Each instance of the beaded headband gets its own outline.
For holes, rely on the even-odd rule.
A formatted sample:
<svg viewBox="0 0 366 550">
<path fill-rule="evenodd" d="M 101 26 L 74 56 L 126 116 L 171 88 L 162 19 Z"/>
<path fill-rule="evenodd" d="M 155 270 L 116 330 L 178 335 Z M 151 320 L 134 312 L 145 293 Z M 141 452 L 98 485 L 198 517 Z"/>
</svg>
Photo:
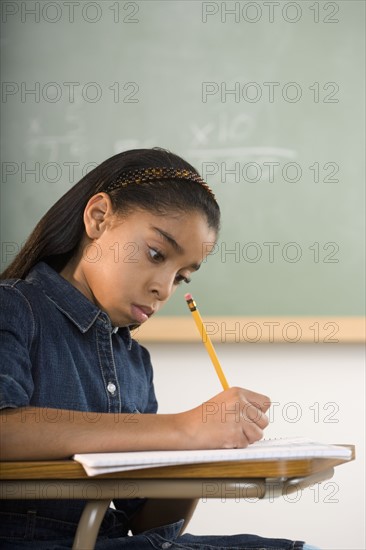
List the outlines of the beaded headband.
<svg viewBox="0 0 366 550">
<path fill-rule="evenodd" d="M 116 179 L 106 188 L 106 192 L 112 191 L 118 188 L 126 186 L 132 183 L 137 184 L 162 180 L 167 179 L 176 179 L 196 182 L 206 189 L 207 192 L 216 200 L 214 194 L 206 182 L 195 172 L 184 169 L 177 169 L 165 167 L 149 168 L 125 172 Z"/>
</svg>

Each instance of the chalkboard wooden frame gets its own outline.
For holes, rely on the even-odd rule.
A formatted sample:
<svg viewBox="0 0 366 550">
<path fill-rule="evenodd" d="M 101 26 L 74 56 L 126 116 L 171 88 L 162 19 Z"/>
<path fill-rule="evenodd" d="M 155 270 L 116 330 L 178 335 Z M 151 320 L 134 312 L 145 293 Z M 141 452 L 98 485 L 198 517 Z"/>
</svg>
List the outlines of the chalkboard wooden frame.
<svg viewBox="0 0 366 550">
<path fill-rule="evenodd" d="M 273 343 L 292 344 L 296 343 L 317 344 L 359 344 L 366 341 L 366 320 L 362 317 L 252 317 L 218 317 L 208 317 L 203 320 L 206 329 L 212 341 L 216 343 L 240 344 L 269 344 Z M 201 337 L 193 320 L 189 317 L 174 317 L 170 316 L 153 318 L 133 332 L 133 337 L 143 344 L 152 342 L 159 343 L 196 343 L 201 341 Z"/>
</svg>

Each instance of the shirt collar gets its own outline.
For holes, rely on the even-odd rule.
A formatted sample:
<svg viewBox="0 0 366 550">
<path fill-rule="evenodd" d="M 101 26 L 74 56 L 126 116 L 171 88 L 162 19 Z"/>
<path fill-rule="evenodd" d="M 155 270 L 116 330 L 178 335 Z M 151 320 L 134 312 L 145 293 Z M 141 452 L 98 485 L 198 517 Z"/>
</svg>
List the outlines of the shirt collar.
<svg viewBox="0 0 366 550">
<path fill-rule="evenodd" d="M 94 304 L 75 287 L 44 262 L 38 262 L 31 270 L 25 279 L 31 283 L 40 286 L 49 299 L 54 303 L 56 307 L 66 315 L 79 329 L 83 333 L 88 331 L 98 318 L 102 319 L 109 330 L 114 333 L 118 331 L 125 341 L 129 350 L 131 349 L 132 341 L 130 331 L 128 327 L 113 327 L 110 320 L 109 316 Z"/>
</svg>

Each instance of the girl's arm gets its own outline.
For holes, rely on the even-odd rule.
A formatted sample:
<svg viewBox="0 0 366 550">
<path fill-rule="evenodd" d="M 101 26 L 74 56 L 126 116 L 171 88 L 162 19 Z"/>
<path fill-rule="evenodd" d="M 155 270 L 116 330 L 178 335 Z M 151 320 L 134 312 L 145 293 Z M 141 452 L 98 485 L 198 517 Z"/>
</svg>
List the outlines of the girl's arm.
<svg viewBox="0 0 366 550">
<path fill-rule="evenodd" d="M 240 388 L 233 387 L 217 395 L 210 400 L 189 411 L 175 414 L 130 414 L 92 413 L 59 409 L 27 407 L 15 409 L 4 409 L 1 414 L 1 460 L 34 460 L 63 459 L 76 453 L 181 449 L 206 449 L 244 447 L 262 438 L 262 430 L 269 424 L 265 413 L 270 404 L 269 399 L 262 395 Z"/>
<path fill-rule="evenodd" d="M 6 409 L 1 412 L 1 460 L 38 460 L 61 459 L 67 458 L 76 453 L 101 452 L 106 452 L 174 448 L 182 448 L 179 437 L 178 415 L 133 414 L 116 414 L 83 412 L 59 409 L 26 407 L 17 409 Z"/>
</svg>

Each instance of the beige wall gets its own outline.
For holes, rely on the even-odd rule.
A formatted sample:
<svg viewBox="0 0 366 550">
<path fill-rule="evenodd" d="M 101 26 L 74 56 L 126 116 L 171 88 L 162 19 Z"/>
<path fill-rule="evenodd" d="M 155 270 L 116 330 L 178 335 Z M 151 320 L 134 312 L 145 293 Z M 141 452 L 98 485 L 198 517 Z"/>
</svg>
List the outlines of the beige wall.
<svg viewBox="0 0 366 550">
<path fill-rule="evenodd" d="M 282 497 L 273 502 L 266 501 L 252 502 L 229 500 L 222 502 L 218 500 L 201 501 L 187 531 L 198 534 L 231 534 L 243 532 L 254 533 L 262 536 L 301 539 L 318 546 L 324 550 L 364 550 L 366 546 L 364 530 L 365 497 L 364 458 L 365 410 L 365 353 L 362 345 L 343 345 L 337 344 L 220 344 L 216 348 L 230 385 L 246 387 L 269 395 L 273 403 L 266 437 L 275 437 L 301 435 L 331 443 L 352 443 L 356 445 L 357 461 L 338 468 L 330 481 L 286 498 Z M 182 411 L 193 407 L 222 391 L 202 344 L 149 344 L 155 371 L 155 382 L 161 413 Z"/>
</svg>

